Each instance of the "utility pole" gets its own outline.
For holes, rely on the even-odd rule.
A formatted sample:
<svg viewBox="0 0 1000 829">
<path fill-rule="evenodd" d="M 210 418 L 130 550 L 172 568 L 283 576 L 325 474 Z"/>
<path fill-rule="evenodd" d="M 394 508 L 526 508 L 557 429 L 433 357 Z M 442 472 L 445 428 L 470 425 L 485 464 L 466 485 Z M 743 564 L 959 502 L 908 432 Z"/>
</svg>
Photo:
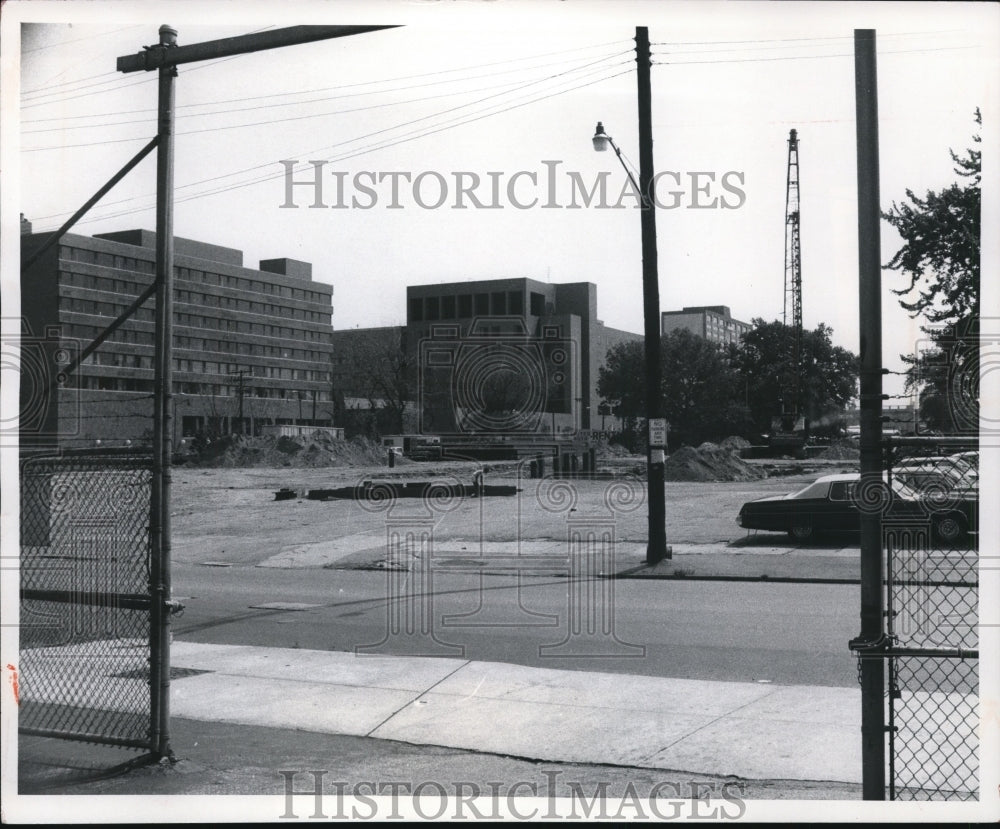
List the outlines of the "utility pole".
<svg viewBox="0 0 1000 829">
<path fill-rule="evenodd" d="M 883 485 L 881 457 L 882 427 L 882 386 L 880 204 L 876 39 L 874 30 L 855 30 L 854 50 L 855 58 L 859 270 L 860 394 L 860 487 L 870 493 L 877 493 Z M 859 653 L 862 696 L 862 779 L 864 800 L 885 800 L 885 710 L 884 705 L 885 667 L 882 652 L 885 646 L 885 601 L 883 591 L 883 556 L 880 512 L 868 509 L 860 511 L 861 634 L 852 644 Z"/>
<path fill-rule="evenodd" d="M 239 427 L 239 433 L 245 436 L 246 432 L 244 422 L 244 376 L 247 372 L 242 368 L 237 370 L 228 372 L 229 376 L 237 378 L 238 411 Z"/>
<path fill-rule="evenodd" d="M 174 80 L 177 66 L 181 64 L 387 29 L 395 26 L 299 26 L 178 47 L 176 30 L 166 25 L 160 27 L 158 44 L 131 55 L 117 57 L 116 67 L 119 72 L 159 71 L 158 89 L 156 277 L 156 304 L 154 394 L 153 480 L 151 484 L 150 527 L 151 542 L 150 583 L 151 714 L 150 733 L 154 753 L 160 758 L 173 756 L 169 741 L 169 616 L 172 609 L 170 577 L 170 537 L 172 342 L 174 161 Z M 152 147 L 148 144 L 132 166 Z M 241 417 L 242 421 L 242 379 L 241 375 Z"/>
<path fill-rule="evenodd" d="M 172 446 L 171 435 L 173 292 L 173 198 L 164 197 L 174 191 L 174 82 L 177 72 L 173 65 L 162 65 L 158 71 L 158 135 L 157 158 L 156 265 L 153 468 L 151 488 L 151 525 L 152 547 L 150 574 L 150 593 L 152 598 L 151 653 L 157 656 L 151 660 L 150 681 L 152 690 L 151 724 L 156 754 L 161 757 L 172 756 L 168 738 L 170 665 L 169 652 L 169 621 L 171 594 L 170 551 L 171 540 L 170 523 Z M 159 46 L 147 52 L 165 53 L 176 47 L 177 31 L 164 24 L 159 30 Z"/>
<path fill-rule="evenodd" d="M 638 88 L 639 162 L 639 183 L 642 200 L 641 225 L 643 277 L 644 331 L 648 420 L 663 419 L 660 316 L 655 214 L 655 202 L 652 191 L 654 171 L 651 105 L 650 54 L 648 31 L 647 27 L 637 27 L 635 36 Z M 648 495 L 648 531 L 647 564 L 655 564 L 672 556 L 666 542 L 665 519 L 665 448 L 649 446 L 647 459 Z"/>
</svg>

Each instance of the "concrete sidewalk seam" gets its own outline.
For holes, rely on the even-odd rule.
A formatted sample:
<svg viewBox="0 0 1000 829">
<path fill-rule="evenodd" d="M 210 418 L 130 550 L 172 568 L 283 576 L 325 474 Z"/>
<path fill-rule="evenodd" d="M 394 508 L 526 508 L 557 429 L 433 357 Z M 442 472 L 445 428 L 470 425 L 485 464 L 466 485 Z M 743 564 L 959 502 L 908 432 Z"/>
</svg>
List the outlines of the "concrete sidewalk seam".
<svg viewBox="0 0 1000 829">
<path fill-rule="evenodd" d="M 772 696 L 779 692 L 779 688 L 774 688 L 771 692 L 753 700 L 748 701 L 731 710 L 719 715 L 716 719 L 697 727 L 670 743 L 658 749 L 651 754 L 643 758 L 642 762 L 650 762 L 656 755 L 673 747 L 697 733 L 716 724 L 721 720 L 731 716 L 736 712 L 751 705 L 756 704 L 762 700 Z"/>
<path fill-rule="evenodd" d="M 406 708 L 414 704 L 440 684 L 445 681 L 470 664 L 470 660 L 465 660 L 464 662 L 432 685 L 419 693 L 411 700 L 398 708 L 386 717 L 379 723 L 367 732 L 366 737 L 371 737 L 376 731 L 395 717 Z"/>
</svg>

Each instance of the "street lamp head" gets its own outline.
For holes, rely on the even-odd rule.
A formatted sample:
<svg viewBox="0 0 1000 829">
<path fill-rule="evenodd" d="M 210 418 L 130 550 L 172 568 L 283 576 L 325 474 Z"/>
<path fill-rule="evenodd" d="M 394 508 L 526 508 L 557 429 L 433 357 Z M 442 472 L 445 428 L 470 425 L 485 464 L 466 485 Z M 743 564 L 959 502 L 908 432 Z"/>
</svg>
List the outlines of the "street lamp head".
<svg viewBox="0 0 1000 829">
<path fill-rule="evenodd" d="M 602 121 L 597 123 L 595 134 L 592 139 L 594 150 L 600 152 L 606 151 L 611 140 L 609 136 L 605 132 Z"/>
</svg>

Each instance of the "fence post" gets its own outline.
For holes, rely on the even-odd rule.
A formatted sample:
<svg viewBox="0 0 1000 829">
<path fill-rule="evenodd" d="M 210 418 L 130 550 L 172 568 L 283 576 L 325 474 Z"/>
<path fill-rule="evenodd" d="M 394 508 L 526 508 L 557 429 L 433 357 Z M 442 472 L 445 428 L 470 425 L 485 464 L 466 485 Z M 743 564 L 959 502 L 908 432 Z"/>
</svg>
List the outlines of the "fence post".
<svg viewBox="0 0 1000 829">
<path fill-rule="evenodd" d="M 861 501 L 878 507 L 877 493 L 882 489 L 881 430 L 882 399 L 881 276 L 877 83 L 875 30 L 858 30 L 854 32 L 858 208 L 860 367 L 860 490 L 872 496 Z M 862 693 L 862 769 L 863 799 L 868 800 L 885 800 L 885 665 L 881 653 L 885 635 L 883 580 L 882 516 L 876 507 L 860 510 L 861 640 L 870 653 L 861 659 L 860 669 Z"/>
</svg>

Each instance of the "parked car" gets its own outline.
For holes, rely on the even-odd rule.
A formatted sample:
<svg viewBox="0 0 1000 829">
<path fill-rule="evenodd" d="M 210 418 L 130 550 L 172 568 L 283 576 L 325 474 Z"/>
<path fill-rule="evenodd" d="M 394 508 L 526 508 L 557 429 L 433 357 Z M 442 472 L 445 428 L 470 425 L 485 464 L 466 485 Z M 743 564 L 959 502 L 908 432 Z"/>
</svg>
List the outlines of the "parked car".
<svg viewBox="0 0 1000 829">
<path fill-rule="evenodd" d="M 797 540 L 803 541 L 827 532 L 858 532 L 860 512 L 855 493 L 860 477 L 856 472 L 824 476 L 800 490 L 786 495 L 771 496 L 744 503 L 736 520 L 743 528 L 787 532 Z M 954 543 L 977 528 L 977 499 L 956 492 L 949 498 L 926 498 L 895 477 L 892 482 L 892 498 L 886 514 L 894 520 L 911 518 L 921 524 L 929 520 L 936 537 L 944 543 Z"/>
<path fill-rule="evenodd" d="M 928 457 L 908 459 L 893 467 L 892 475 L 913 490 L 933 498 L 939 498 L 944 494 L 962 494 L 974 498 L 978 498 L 978 468 L 965 457 L 953 455 L 945 457 Z"/>
</svg>

